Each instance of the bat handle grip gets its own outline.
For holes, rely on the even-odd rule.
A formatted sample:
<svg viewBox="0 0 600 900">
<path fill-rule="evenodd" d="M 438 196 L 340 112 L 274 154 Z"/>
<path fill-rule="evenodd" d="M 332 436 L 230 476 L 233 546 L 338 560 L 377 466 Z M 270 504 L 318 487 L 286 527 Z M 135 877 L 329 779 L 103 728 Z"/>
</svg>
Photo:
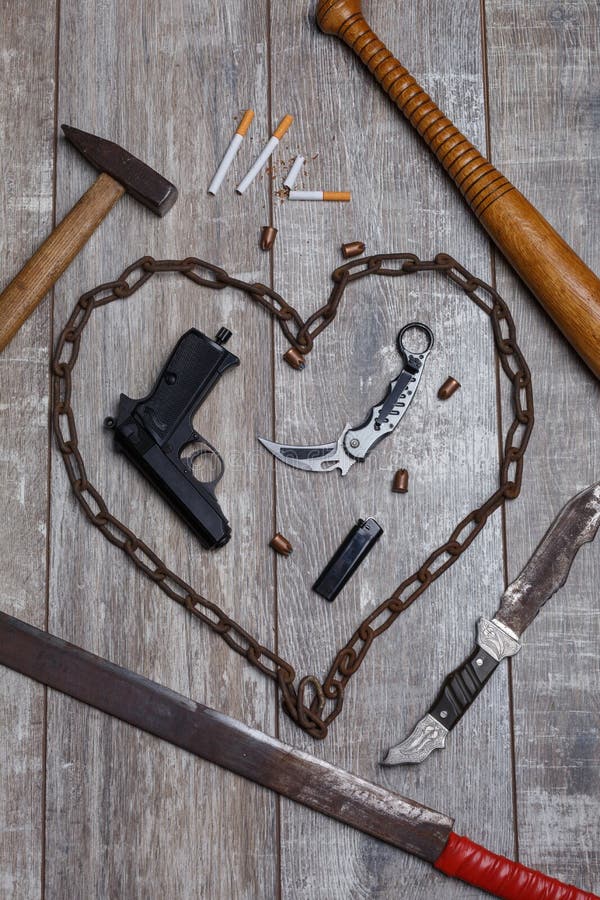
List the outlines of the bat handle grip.
<svg viewBox="0 0 600 900">
<path fill-rule="evenodd" d="M 360 58 L 395 104 L 421 136 L 454 181 L 473 210 L 478 216 L 495 200 L 514 189 L 513 185 L 479 152 L 444 114 L 403 65 L 394 56 L 372 30 L 360 11 L 360 4 L 352 0 L 322 0 L 317 15 L 320 27 L 326 32 L 337 34 Z"/>
<path fill-rule="evenodd" d="M 600 379 L 600 281 L 538 211 L 467 139 L 453 124 L 371 29 L 362 14 L 360 0 L 319 0 L 317 19 L 322 31 L 339 36 L 359 57 L 434 154 L 501 251 L 594 374 Z"/>
<path fill-rule="evenodd" d="M 457 878 L 481 889 L 503 900 L 585 900 L 600 900 L 597 895 L 566 884 L 520 864 L 493 853 L 466 838 L 451 832 L 447 845 L 434 864 L 437 869 L 450 877 Z"/>
</svg>

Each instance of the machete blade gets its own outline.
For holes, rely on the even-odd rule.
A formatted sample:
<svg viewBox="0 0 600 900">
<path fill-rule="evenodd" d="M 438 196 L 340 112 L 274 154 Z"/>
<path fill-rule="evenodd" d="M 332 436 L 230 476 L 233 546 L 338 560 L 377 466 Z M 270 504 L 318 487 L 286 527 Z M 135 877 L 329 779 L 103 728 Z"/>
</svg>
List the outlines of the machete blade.
<svg viewBox="0 0 600 900">
<path fill-rule="evenodd" d="M 0 663 L 89 705 L 306 806 L 325 814 L 435 864 L 447 843 L 454 824 L 451 818 L 337 768 L 326 762 L 283 743 L 242 723 L 74 645 L 0 612 Z"/>
<path fill-rule="evenodd" d="M 565 505 L 547 532 L 533 555 L 520 574 L 505 591 L 496 619 L 520 637 L 546 603 L 566 582 L 573 562 L 580 548 L 586 543 L 593 541 L 600 526 L 600 480 L 580 492 Z"/>
</svg>

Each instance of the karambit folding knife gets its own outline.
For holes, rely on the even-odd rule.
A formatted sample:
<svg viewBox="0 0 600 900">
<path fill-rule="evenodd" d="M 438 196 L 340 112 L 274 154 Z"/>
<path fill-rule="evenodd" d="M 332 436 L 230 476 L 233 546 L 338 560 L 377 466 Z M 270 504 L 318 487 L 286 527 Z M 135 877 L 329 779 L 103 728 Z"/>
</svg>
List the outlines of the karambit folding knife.
<svg viewBox="0 0 600 900">
<path fill-rule="evenodd" d="M 353 464 L 364 460 L 378 443 L 395 429 L 406 412 L 413 398 L 422 376 L 425 363 L 434 343 L 434 335 L 427 325 L 414 321 L 405 326 L 398 335 L 397 342 L 399 352 L 404 359 L 404 367 L 395 380 L 391 382 L 387 395 L 381 403 L 373 408 L 361 426 L 353 427 L 347 423 L 337 441 L 313 446 L 292 446 L 278 443 L 259 437 L 259 441 L 278 459 L 295 468 L 315 472 L 329 471 L 338 468 L 345 476 Z M 426 348 L 418 352 L 408 350 L 404 343 L 404 336 L 410 331 L 415 329 L 425 335 L 427 343 Z"/>
<path fill-rule="evenodd" d="M 547 532 L 532 557 L 518 577 L 505 591 L 498 611 L 492 620 L 481 618 L 478 628 L 477 647 L 470 657 L 446 679 L 435 703 L 406 740 L 389 750 L 383 764 L 390 765 L 422 762 L 433 750 L 444 748 L 450 730 L 456 725 L 479 694 L 501 661 L 517 653 L 521 647 L 520 637 L 548 600 L 565 584 L 575 556 L 582 545 L 593 540 L 600 526 L 600 481 L 582 491 L 567 503 Z"/>
</svg>

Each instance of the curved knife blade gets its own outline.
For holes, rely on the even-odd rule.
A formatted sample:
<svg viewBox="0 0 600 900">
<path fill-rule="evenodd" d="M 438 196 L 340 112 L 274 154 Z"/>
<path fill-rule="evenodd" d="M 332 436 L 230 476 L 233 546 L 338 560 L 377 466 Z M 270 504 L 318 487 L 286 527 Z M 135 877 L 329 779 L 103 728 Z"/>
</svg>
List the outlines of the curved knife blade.
<svg viewBox="0 0 600 900">
<path fill-rule="evenodd" d="M 259 442 L 276 458 L 290 466 L 302 470 L 314 472 L 325 472 L 336 468 L 340 469 L 342 475 L 346 475 L 356 460 L 350 457 L 344 449 L 343 443 L 345 435 L 351 426 L 347 424 L 344 429 L 341 436 L 334 442 L 311 446 L 282 444 L 258 437 Z"/>
<path fill-rule="evenodd" d="M 504 592 L 498 612 L 492 620 L 480 619 L 476 649 L 466 661 L 447 677 L 435 702 L 425 717 L 419 721 L 409 737 L 389 750 L 383 764 L 390 765 L 422 762 L 434 749 L 443 749 L 447 735 L 470 707 L 502 660 L 515 654 L 520 648 L 520 637 L 545 604 L 566 582 L 575 557 L 582 546 L 594 539 L 600 527 L 600 481 L 580 492 L 565 505 L 547 532 L 529 561 L 519 575 Z"/>
</svg>

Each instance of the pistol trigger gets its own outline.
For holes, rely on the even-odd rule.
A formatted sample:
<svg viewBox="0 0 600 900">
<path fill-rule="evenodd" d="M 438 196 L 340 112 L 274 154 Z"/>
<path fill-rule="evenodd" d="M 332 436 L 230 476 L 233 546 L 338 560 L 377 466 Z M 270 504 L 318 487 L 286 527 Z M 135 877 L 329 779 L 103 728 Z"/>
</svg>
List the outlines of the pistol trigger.
<svg viewBox="0 0 600 900">
<path fill-rule="evenodd" d="M 193 474 L 193 464 L 196 459 L 202 455 L 212 452 L 208 448 L 207 450 L 205 443 L 200 437 L 200 436 L 194 433 L 184 444 L 180 449 L 179 454 L 180 460 L 188 471 Z M 185 456 L 182 455 L 185 448 L 196 445 L 197 444 L 201 444 L 200 448 Z"/>
<path fill-rule="evenodd" d="M 210 488 L 214 490 L 216 486 L 222 478 L 225 470 L 225 465 L 222 457 L 220 453 L 214 448 L 213 449 L 214 454 L 218 462 L 220 467 L 218 473 L 216 477 L 210 484 Z"/>
</svg>

